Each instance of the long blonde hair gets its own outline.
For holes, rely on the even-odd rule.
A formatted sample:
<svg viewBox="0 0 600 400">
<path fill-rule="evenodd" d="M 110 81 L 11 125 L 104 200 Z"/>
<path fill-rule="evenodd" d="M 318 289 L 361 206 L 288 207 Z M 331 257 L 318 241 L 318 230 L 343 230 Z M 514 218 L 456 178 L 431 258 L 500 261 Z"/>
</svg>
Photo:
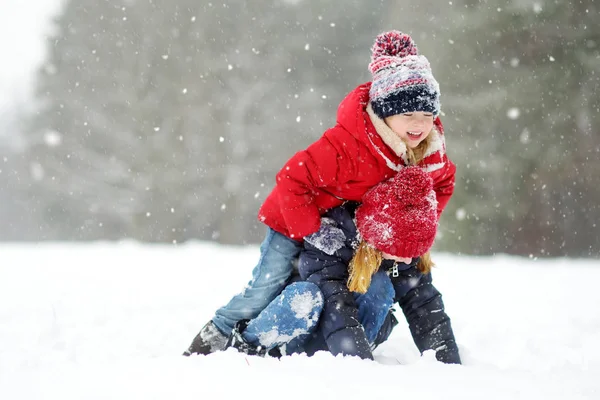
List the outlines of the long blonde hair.
<svg viewBox="0 0 600 400">
<path fill-rule="evenodd" d="M 378 270 L 383 260 L 382 252 L 373 247 L 363 240 L 355 251 L 354 255 L 349 265 L 349 276 L 347 286 L 350 291 L 364 294 L 370 285 L 373 274 Z M 424 274 L 429 274 L 434 264 L 428 251 L 420 257 L 416 267 Z"/>
</svg>

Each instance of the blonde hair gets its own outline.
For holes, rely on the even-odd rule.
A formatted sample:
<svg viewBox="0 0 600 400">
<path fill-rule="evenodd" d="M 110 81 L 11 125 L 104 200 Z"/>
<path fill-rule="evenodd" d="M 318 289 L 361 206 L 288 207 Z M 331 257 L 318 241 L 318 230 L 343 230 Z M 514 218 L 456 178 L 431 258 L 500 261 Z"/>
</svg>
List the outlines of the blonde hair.
<svg viewBox="0 0 600 400">
<path fill-rule="evenodd" d="M 427 136 L 427 137 L 417 145 L 414 149 L 410 148 L 406 142 L 405 143 L 407 151 L 407 157 L 410 165 L 418 165 L 423 159 L 426 152 L 429 147 L 432 140 L 432 135 L 434 131 L 437 132 L 435 125 Z"/>
<path fill-rule="evenodd" d="M 383 256 L 381 251 L 373 247 L 363 240 L 359 245 L 355 252 L 353 257 L 349 265 L 349 276 L 347 286 L 350 291 L 364 294 L 370 285 L 373 274 L 378 270 L 383 260 Z M 426 252 L 425 254 L 421 255 L 417 264 L 417 268 L 424 274 L 429 274 L 434 264 L 431 258 L 430 252 Z"/>
<path fill-rule="evenodd" d="M 350 291 L 364 294 L 370 285 L 372 276 L 378 269 L 383 259 L 382 253 L 363 240 L 355 251 L 354 255 L 349 264 L 349 276 L 347 286 Z"/>
<path fill-rule="evenodd" d="M 420 256 L 417 266 L 420 272 L 424 274 L 427 274 L 431 272 L 432 267 L 436 266 L 435 265 L 432 260 L 430 252 L 429 251 L 424 254 Z"/>
</svg>

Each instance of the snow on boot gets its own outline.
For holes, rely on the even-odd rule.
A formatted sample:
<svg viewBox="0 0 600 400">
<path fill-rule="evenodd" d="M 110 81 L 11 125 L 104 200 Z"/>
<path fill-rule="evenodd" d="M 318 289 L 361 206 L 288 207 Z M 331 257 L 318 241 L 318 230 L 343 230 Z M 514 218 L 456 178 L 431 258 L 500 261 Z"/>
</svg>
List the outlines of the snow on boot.
<svg viewBox="0 0 600 400">
<path fill-rule="evenodd" d="M 267 355 L 278 357 L 268 350 L 275 349 L 287 354 L 302 351 L 301 347 L 311 335 L 316 327 L 323 305 L 323 296 L 317 285 L 310 282 L 296 282 L 289 284 L 255 319 L 238 321 L 229 339 L 227 347 L 233 347 L 244 353 L 251 355 Z"/>
<path fill-rule="evenodd" d="M 193 354 L 198 354 L 207 355 L 219 351 L 224 350 L 228 338 L 217 328 L 211 320 L 203 327 L 193 340 L 192 344 L 190 346 L 183 354 L 185 356 L 189 356 Z"/>
<path fill-rule="evenodd" d="M 256 346 L 246 341 L 243 337 L 242 333 L 245 331 L 250 320 L 244 319 L 239 321 L 235 324 L 234 328 L 225 346 L 225 350 L 226 349 L 231 347 L 237 349 L 239 352 L 251 355 L 265 356 L 267 349 L 261 346 Z"/>
<path fill-rule="evenodd" d="M 231 348 L 235 348 L 240 352 L 249 355 L 254 355 L 263 357 L 266 355 L 276 358 L 282 358 L 281 350 L 277 346 L 268 350 L 266 347 L 253 345 L 243 338 L 243 332 L 245 331 L 250 320 L 246 319 L 238 321 L 235 325 L 234 329 L 227 342 L 224 349 Z"/>
</svg>

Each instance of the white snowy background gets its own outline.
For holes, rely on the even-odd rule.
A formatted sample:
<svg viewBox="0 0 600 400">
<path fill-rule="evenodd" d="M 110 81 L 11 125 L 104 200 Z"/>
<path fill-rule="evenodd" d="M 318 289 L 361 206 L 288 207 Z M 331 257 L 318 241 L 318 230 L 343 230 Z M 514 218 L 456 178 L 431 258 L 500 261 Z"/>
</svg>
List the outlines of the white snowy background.
<svg viewBox="0 0 600 400">
<path fill-rule="evenodd" d="M 600 290 L 600 262 L 592 260 L 535 260 L 504 256 L 490 257 L 466 257 L 435 253 L 434 283 L 443 293 L 465 365 L 453 366 L 437 363 L 431 353 L 420 358 L 402 317 L 389 341 L 376 351 L 376 362 L 319 354 L 312 358 L 293 356 L 281 360 L 250 357 L 230 351 L 208 356 L 183 357 L 179 355 L 216 309 L 244 286 L 258 257 L 258 247 L 226 247 L 205 242 L 175 246 L 123 242 L 118 244 L 0 244 L 0 399 L 246 399 L 464 399 L 600 399 Z M 0 112 L 16 102 L 25 101 L 31 88 L 31 75 L 43 56 L 43 34 L 48 31 L 48 19 L 61 5 L 57 0 L 0 0 Z"/>
</svg>

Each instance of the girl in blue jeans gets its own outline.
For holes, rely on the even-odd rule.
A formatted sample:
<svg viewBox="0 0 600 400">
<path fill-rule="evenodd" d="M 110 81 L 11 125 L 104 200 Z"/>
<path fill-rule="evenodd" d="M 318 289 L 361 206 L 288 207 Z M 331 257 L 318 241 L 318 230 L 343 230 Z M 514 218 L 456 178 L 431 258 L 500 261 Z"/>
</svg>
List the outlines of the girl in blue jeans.
<svg viewBox="0 0 600 400">
<path fill-rule="evenodd" d="M 276 184 L 259 211 L 259 219 L 268 227 L 266 236 L 261 246 L 260 260 L 253 271 L 253 277 L 243 292 L 233 297 L 229 303 L 217 311 L 212 319 L 200 331 L 185 354 L 208 354 L 222 349 L 226 339 L 237 321 L 246 318 L 255 318 L 282 290 L 292 274 L 305 237 L 318 231 L 321 225 L 321 217 L 325 212 L 341 205 L 346 201 L 360 201 L 365 192 L 408 165 L 417 165 L 425 169 L 433 181 L 438 218 L 453 193 L 456 168 L 446 155 L 443 127 L 440 118 L 440 91 L 427 59 L 420 55 L 411 37 L 398 31 L 390 31 L 378 35 L 373 46 L 370 67 L 372 81 L 360 85 L 349 93 L 339 106 L 335 126 L 327 130 L 322 137 L 306 149 L 295 154 L 276 175 Z"/>
<path fill-rule="evenodd" d="M 397 301 L 405 315 L 415 343 L 420 351 L 435 350 L 438 361 L 460 364 L 460 358 L 450 322 L 439 292 L 432 284 L 430 269 L 432 265 L 428 252 L 434 240 L 437 228 L 436 202 L 431 179 L 420 167 L 409 167 L 401 171 L 393 178 L 378 185 L 365 194 L 362 205 L 347 203 L 326 213 L 318 232 L 305 238 L 305 244 L 300 256 L 299 269 L 301 282 L 292 283 L 255 318 L 237 322 L 227 345 L 249 354 L 269 354 L 274 355 L 304 352 L 310 355 L 319 350 L 327 350 L 332 353 L 373 359 L 372 349 L 388 337 L 394 324 L 391 306 Z"/>
</svg>

